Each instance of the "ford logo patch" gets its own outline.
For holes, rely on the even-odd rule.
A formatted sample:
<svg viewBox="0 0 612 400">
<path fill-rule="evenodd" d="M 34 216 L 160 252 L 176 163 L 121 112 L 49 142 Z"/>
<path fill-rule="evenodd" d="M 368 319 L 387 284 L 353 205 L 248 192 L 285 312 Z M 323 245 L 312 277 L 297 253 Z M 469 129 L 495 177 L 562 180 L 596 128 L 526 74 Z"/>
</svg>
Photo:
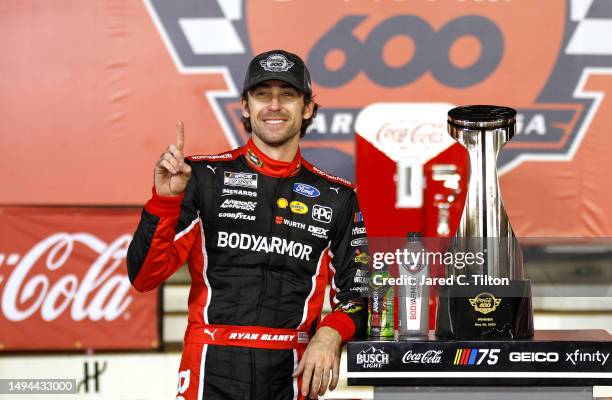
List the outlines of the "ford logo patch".
<svg viewBox="0 0 612 400">
<path fill-rule="evenodd" d="M 308 197 L 316 197 L 320 196 L 320 191 L 314 187 L 306 184 L 300 183 L 294 183 L 293 186 L 293 191 L 299 194 L 301 194 Z"/>
</svg>

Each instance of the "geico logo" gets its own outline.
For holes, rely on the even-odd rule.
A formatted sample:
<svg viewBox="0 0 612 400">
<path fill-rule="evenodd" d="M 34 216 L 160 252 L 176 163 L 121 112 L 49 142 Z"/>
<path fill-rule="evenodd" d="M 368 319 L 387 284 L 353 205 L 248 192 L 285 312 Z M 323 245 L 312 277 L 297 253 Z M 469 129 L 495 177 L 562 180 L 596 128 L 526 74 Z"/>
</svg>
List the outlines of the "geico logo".
<svg viewBox="0 0 612 400">
<path fill-rule="evenodd" d="M 221 248 L 229 247 L 230 248 L 238 248 L 244 250 L 249 250 L 258 252 L 275 253 L 282 255 L 287 255 L 302 260 L 310 261 L 309 257 L 312 252 L 312 247 L 298 242 L 288 241 L 283 238 L 261 236 L 246 234 L 231 233 L 220 231 L 218 237 L 217 246 Z"/>
<path fill-rule="evenodd" d="M 559 361 L 559 354 L 554 352 L 511 352 L 509 356 L 511 362 L 555 362 Z"/>
<path fill-rule="evenodd" d="M 314 45 L 310 53 L 309 66 L 318 83 L 327 86 L 337 87 L 352 81 L 360 72 L 365 72 L 370 80 L 383 87 L 404 86 L 416 81 L 429 70 L 433 77 L 443 84 L 450 87 L 465 87 L 477 84 L 487 78 L 498 67 L 505 49 L 503 34 L 495 22 L 481 15 L 469 15 L 456 18 L 434 29 L 429 22 L 416 15 L 395 15 L 385 20 L 373 28 L 370 34 L 362 40 L 355 35 L 355 30 L 362 30 L 360 26 L 367 17 L 360 15 L 346 15 L 339 21 Z M 400 68 L 388 65 L 380 54 L 384 45 L 394 38 L 399 36 L 408 37 L 413 41 L 416 54 L 415 60 Z M 478 59 L 468 68 L 457 67 L 450 59 L 448 50 L 451 45 L 465 36 L 476 39 L 480 49 Z M 342 50 L 345 60 L 342 68 L 328 68 L 325 60 L 330 52 L 338 50 Z"/>
<path fill-rule="evenodd" d="M 353 237 L 354 235 L 365 234 L 366 232 L 366 231 L 365 227 L 356 227 L 352 229 L 352 233 Z"/>
<path fill-rule="evenodd" d="M 389 355 L 387 354 L 383 354 L 377 353 L 379 354 L 357 354 L 357 363 L 360 364 L 388 364 L 389 362 Z"/>
</svg>

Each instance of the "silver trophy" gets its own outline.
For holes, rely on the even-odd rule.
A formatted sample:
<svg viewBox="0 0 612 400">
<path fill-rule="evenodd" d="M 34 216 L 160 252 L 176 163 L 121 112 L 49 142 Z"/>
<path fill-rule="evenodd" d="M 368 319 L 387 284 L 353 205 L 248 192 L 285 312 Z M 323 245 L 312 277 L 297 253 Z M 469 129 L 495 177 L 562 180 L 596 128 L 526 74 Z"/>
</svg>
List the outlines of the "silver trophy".
<svg viewBox="0 0 612 400">
<path fill-rule="evenodd" d="M 474 263 L 456 262 L 446 265 L 446 277 L 452 277 L 455 284 L 440 288 L 436 332 L 438 336 L 460 339 L 479 339 L 520 338 L 533 336 L 533 321 L 530 282 L 524 279 L 522 251 L 513 231 L 503 205 L 496 168 L 497 157 L 502 147 L 514 136 L 515 130 L 516 111 L 506 107 L 476 105 L 459 107 L 448 112 L 448 133 L 466 148 L 469 156 L 469 178 L 463 214 L 450 251 L 456 255 L 473 254 Z"/>
</svg>

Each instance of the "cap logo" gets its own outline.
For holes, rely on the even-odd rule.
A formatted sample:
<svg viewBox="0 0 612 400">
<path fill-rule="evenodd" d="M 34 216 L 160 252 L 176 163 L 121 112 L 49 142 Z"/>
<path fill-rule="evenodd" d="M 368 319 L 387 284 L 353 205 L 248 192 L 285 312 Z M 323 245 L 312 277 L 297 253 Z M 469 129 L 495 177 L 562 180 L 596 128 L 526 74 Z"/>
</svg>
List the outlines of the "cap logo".
<svg viewBox="0 0 612 400">
<path fill-rule="evenodd" d="M 284 72 L 288 71 L 292 66 L 293 68 L 294 63 L 288 60 L 284 55 L 276 53 L 269 56 L 264 60 L 260 60 L 260 64 L 264 70 L 272 72 Z"/>
</svg>

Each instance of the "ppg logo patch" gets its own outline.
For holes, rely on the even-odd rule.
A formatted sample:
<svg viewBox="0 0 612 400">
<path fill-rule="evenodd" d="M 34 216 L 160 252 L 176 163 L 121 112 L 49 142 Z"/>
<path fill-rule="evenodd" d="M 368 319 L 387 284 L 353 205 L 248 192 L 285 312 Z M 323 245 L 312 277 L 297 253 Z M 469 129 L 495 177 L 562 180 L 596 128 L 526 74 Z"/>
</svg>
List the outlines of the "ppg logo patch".
<svg viewBox="0 0 612 400">
<path fill-rule="evenodd" d="M 315 204 L 312 209 L 312 218 L 316 221 L 324 223 L 330 223 L 332 218 L 332 209 L 329 207 L 323 206 L 316 204 Z"/>
<path fill-rule="evenodd" d="M 264 70 L 272 72 L 285 72 L 289 70 L 294 64 L 294 63 L 288 60 L 284 55 L 280 54 L 272 54 L 265 59 L 260 61 L 260 64 Z"/>
<path fill-rule="evenodd" d="M 310 198 L 319 197 L 320 195 L 320 191 L 314 187 L 307 184 L 299 183 L 294 183 L 293 187 L 293 191 L 296 193 L 301 194 L 307 197 L 312 197 Z"/>
</svg>

